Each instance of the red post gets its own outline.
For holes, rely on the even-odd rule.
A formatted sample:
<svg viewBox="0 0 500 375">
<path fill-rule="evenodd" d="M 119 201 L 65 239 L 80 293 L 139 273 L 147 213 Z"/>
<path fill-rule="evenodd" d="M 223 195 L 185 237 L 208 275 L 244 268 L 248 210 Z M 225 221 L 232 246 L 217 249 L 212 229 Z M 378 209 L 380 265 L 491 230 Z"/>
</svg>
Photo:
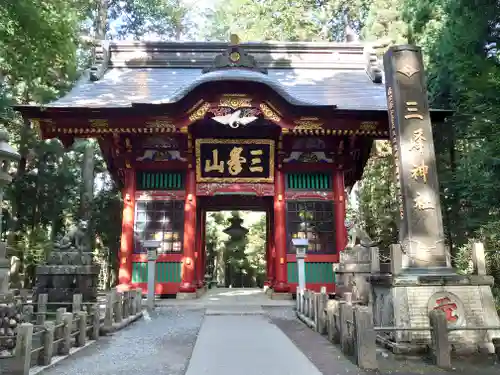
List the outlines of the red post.
<svg viewBox="0 0 500 375">
<path fill-rule="evenodd" d="M 334 172 L 333 181 L 334 205 L 335 233 L 336 237 L 336 242 L 337 258 L 339 258 L 340 251 L 344 250 L 347 243 L 347 233 L 345 225 L 346 208 L 345 205 L 345 196 L 344 175 L 342 170 L 337 170 Z"/>
<path fill-rule="evenodd" d="M 179 288 L 179 292 L 184 293 L 196 293 L 195 276 L 195 256 L 196 214 L 196 181 L 194 169 L 188 169 L 186 175 L 186 192 L 184 216 L 183 250 L 181 284 Z"/>
<path fill-rule="evenodd" d="M 280 170 L 276 170 L 275 181 L 274 212 L 274 226 L 275 260 L 275 283 L 273 287 L 274 292 L 281 293 L 288 293 L 290 289 L 287 278 L 287 271 L 286 252 L 287 246 L 286 223 L 285 189 L 284 173 Z"/>
<path fill-rule="evenodd" d="M 205 211 L 200 209 L 199 215 L 200 213 L 198 229 L 196 235 L 196 244 L 197 260 L 196 264 L 197 282 L 197 287 L 202 288 L 204 284 L 205 264 L 205 249 L 204 245 L 205 223 Z"/>
<path fill-rule="evenodd" d="M 123 204 L 122 227 L 121 240 L 119 258 L 119 269 L 118 278 L 119 284 L 118 286 L 120 290 L 128 290 L 132 280 L 132 263 L 131 258 L 133 253 L 134 239 L 135 198 L 136 185 L 135 170 L 126 168 L 124 176 L 124 187 L 122 190 Z"/>
</svg>

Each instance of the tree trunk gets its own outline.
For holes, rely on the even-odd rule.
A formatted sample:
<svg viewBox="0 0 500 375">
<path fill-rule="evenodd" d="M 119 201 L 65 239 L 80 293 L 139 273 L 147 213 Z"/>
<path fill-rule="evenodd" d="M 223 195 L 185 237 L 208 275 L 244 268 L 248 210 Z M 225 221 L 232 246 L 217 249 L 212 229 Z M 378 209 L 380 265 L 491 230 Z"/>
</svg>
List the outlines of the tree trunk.
<svg viewBox="0 0 500 375">
<path fill-rule="evenodd" d="M 23 118 L 23 127 L 20 136 L 20 160 L 18 166 L 17 172 L 14 178 L 13 185 L 14 183 L 14 198 L 11 203 L 12 211 L 11 217 L 12 221 L 10 225 L 10 229 L 7 239 L 8 246 L 13 248 L 18 240 L 18 236 L 20 229 L 20 221 L 23 196 L 24 192 L 22 188 L 22 182 L 24 181 L 27 169 L 27 161 L 29 153 L 28 141 L 31 131 L 31 124 L 29 120 Z M 22 254 L 18 254 L 16 250 L 16 254 L 11 254 L 17 256 L 22 260 Z"/>
</svg>

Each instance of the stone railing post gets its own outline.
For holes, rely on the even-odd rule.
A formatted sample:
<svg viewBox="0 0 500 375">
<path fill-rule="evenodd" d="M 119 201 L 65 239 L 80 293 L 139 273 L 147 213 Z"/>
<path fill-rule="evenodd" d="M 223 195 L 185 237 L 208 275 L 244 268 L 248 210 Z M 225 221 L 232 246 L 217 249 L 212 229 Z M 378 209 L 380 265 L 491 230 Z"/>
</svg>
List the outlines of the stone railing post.
<svg viewBox="0 0 500 375">
<path fill-rule="evenodd" d="M 371 273 L 380 273 L 380 263 L 379 248 L 377 247 L 371 247 L 370 250 L 370 269 Z"/>
<path fill-rule="evenodd" d="M 295 298 L 295 310 L 297 310 L 297 312 L 300 312 L 300 289 L 298 286 L 295 293 L 296 297 Z"/>
<path fill-rule="evenodd" d="M 137 301 L 136 303 L 137 296 L 136 289 L 135 291 L 134 289 L 130 291 L 130 297 L 129 312 L 131 316 L 132 316 L 136 315 L 137 311 L 136 312 Z"/>
<path fill-rule="evenodd" d="M 305 314 L 306 310 L 306 306 L 305 291 L 301 291 L 301 313 L 304 314 Z"/>
<path fill-rule="evenodd" d="M 64 323 L 61 349 L 60 350 L 60 354 L 63 355 L 68 355 L 70 351 L 71 347 L 71 340 L 72 336 L 71 335 L 73 327 L 73 314 L 66 311 L 63 315 L 63 323 Z"/>
<path fill-rule="evenodd" d="M 47 308 L 48 298 L 48 294 L 42 294 L 38 295 L 37 305 L 36 324 L 37 325 L 43 326 L 46 319 Z"/>
<path fill-rule="evenodd" d="M 123 319 L 127 319 L 129 317 L 130 313 L 129 309 L 130 297 L 130 291 L 124 291 L 123 294 L 123 313 L 122 315 Z"/>
<path fill-rule="evenodd" d="M 327 307 L 329 297 L 325 289 L 327 288 L 322 288 L 322 290 L 318 297 L 318 317 L 317 330 L 320 334 L 324 334 L 327 333 L 327 325 L 328 321 L 327 314 L 325 310 Z"/>
<path fill-rule="evenodd" d="M 399 275 L 401 272 L 403 264 L 403 256 L 400 244 L 394 244 L 390 245 L 391 267 L 391 273 L 394 275 Z"/>
<path fill-rule="evenodd" d="M 135 301 L 135 294 L 136 296 L 135 289 L 134 291 L 133 289 L 129 291 L 128 306 L 129 315 L 135 315 L 134 311 L 133 313 Z"/>
<path fill-rule="evenodd" d="M 451 368 L 451 349 L 449 341 L 447 322 L 445 313 L 443 311 L 435 310 L 430 310 L 429 315 L 430 325 L 432 329 L 431 333 L 432 341 L 432 347 L 435 363 L 438 367 L 445 368 Z"/>
<path fill-rule="evenodd" d="M 472 258 L 473 268 L 474 274 L 479 275 L 486 275 L 486 263 L 485 256 L 484 247 L 483 243 L 474 243 L 472 246 Z"/>
<path fill-rule="evenodd" d="M 42 339 L 43 347 L 42 351 L 40 353 L 39 360 L 39 364 L 43 366 L 49 365 L 51 362 L 54 350 L 54 344 L 55 326 L 54 322 L 48 321 L 44 323 L 44 331 Z"/>
<path fill-rule="evenodd" d="M 136 313 L 138 313 L 142 311 L 142 290 L 141 288 L 137 288 L 136 292 L 137 294 L 137 300 Z"/>
<path fill-rule="evenodd" d="M 317 307 L 315 302 L 316 300 L 316 293 L 312 291 L 310 293 L 310 313 L 309 317 L 313 322 L 315 321 L 316 307 Z"/>
<path fill-rule="evenodd" d="M 17 333 L 17 337 L 15 349 L 15 364 L 14 375 L 25 375 L 29 374 L 29 370 L 31 366 L 31 356 L 33 333 L 33 325 L 30 323 L 22 323 L 18 328 Z"/>
<path fill-rule="evenodd" d="M 340 341 L 339 331 L 337 328 L 337 316 L 339 315 L 340 303 L 339 301 L 334 300 L 332 301 L 328 301 L 327 312 L 327 318 L 328 320 L 327 329 L 328 341 L 338 344 Z"/>
<path fill-rule="evenodd" d="M 113 289 L 107 293 L 106 296 L 105 316 L 104 323 L 104 327 L 107 329 L 111 329 L 112 326 L 114 322 L 114 311 L 115 305 L 116 291 L 117 290 Z"/>
<path fill-rule="evenodd" d="M 87 330 L 87 313 L 83 311 L 79 311 L 77 314 L 78 318 L 78 333 L 76 337 L 76 346 L 78 347 L 82 347 L 84 346 L 86 342 Z"/>
<path fill-rule="evenodd" d="M 72 312 L 75 314 L 82 310 L 83 297 L 82 294 L 75 294 L 74 296 L 73 294 L 72 308 Z"/>
<path fill-rule="evenodd" d="M 121 323 L 123 318 L 123 293 L 121 292 L 116 292 L 115 297 L 116 295 L 115 308 L 115 323 Z"/>
<path fill-rule="evenodd" d="M 56 311 L 55 321 L 55 325 L 58 326 L 64 323 L 63 318 L 64 313 L 66 313 L 66 308 L 58 308 Z M 54 339 L 55 340 L 57 340 L 63 337 L 64 331 L 64 327 L 57 327 L 59 328 L 55 328 Z M 54 350 L 55 353 L 60 354 L 63 346 L 61 342 L 60 342 L 56 344 L 56 348 Z"/>
<path fill-rule="evenodd" d="M 24 321 L 27 322 L 32 323 L 33 321 L 34 310 L 34 306 L 32 305 L 25 305 L 23 308 L 22 312 Z"/>
<path fill-rule="evenodd" d="M 339 334 L 340 338 L 340 345 L 343 353 L 347 353 L 349 344 L 349 339 L 348 335 L 349 333 L 347 319 L 348 321 L 348 310 L 350 306 L 344 301 L 340 301 L 339 306 L 339 316 L 340 330 Z"/>
<path fill-rule="evenodd" d="M 378 370 L 378 364 L 376 356 L 376 336 L 373 324 L 373 318 L 371 310 L 367 307 L 358 305 L 353 308 L 353 316 L 355 340 L 355 345 L 354 345 L 356 352 L 355 354 L 358 367 L 364 370 Z"/>
</svg>

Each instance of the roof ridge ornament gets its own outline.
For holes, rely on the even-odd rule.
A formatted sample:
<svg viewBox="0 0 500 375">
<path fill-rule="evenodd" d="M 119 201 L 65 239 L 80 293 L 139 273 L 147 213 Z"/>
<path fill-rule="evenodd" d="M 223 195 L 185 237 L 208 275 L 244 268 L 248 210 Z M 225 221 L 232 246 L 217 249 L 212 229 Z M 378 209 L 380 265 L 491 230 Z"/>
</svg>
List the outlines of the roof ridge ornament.
<svg viewBox="0 0 500 375">
<path fill-rule="evenodd" d="M 383 79 L 383 64 L 379 56 L 381 51 L 386 51 L 387 47 L 394 43 L 389 40 L 381 40 L 376 42 L 365 45 L 363 53 L 365 57 L 366 63 L 366 71 L 371 80 L 375 83 L 382 83 Z"/>
<path fill-rule="evenodd" d="M 95 59 L 93 64 L 90 69 L 90 81 L 94 82 L 100 80 L 105 73 L 108 68 L 110 59 L 109 41 L 103 40 L 95 47 Z"/>
<path fill-rule="evenodd" d="M 240 38 L 235 34 L 231 34 L 228 48 L 221 54 L 216 56 L 212 63 L 212 66 L 203 69 L 202 73 L 206 73 L 219 70 L 236 69 L 245 69 L 259 72 L 267 75 L 267 69 L 259 67 L 257 61 L 254 56 L 248 54 L 240 45 Z"/>
</svg>

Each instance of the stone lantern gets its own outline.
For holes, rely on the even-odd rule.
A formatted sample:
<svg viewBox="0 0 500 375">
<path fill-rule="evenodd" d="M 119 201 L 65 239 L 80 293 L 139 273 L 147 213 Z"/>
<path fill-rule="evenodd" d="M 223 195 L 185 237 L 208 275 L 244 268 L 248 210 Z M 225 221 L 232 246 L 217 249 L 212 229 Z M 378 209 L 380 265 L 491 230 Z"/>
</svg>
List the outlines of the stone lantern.
<svg viewBox="0 0 500 375">
<path fill-rule="evenodd" d="M 12 177 L 9 172 L 12 162 L 20 160 L 20 156 L 12 146 L 8 142 L 9 138 L 8 133 L 5 129 L 0 129 L 0 235 L 2 231 L 1 222 L 2 224 L 2 206 L 4 190 L 6 186 L 12 182 Z M 4 242 L 0 242 L 0 296 L 6 294 L 8 291 L 8 279 L 9 263 L 6 257 L 6 245 Z"/>
<path fill-rule="evenodd" d="M 243 220 L 238 216 L 236 216 L 229 219 L 230 223 L 229 227 L 223 230 L 223 232 L 230 236 L 231 238 L 235 239 L 239 239 L 243 237 L 248 233 L 248 229 L 242 226 Z"/>
<path fill-rule="evenodd" d="M 0 359 L 5 356 L 10 356 L 15 346 L 15 340 L 16 330 L 21 318 L 21 301 L 14 301 L 12 293 L 9 293 L 9 277 L 10 263 L 6 256 L 7 247 L 5 242 L 0 242 L 0 318 L 0 337 Z M 2 220 L 2 206 L 4 190 L 6 186 L 12 182 L 12 177 L 9 172 L 12 162 L 20 160 L 20 156 L 8 142 L 9 138 L 8 133 L 5 129 L 0 129 L 0 235 L 2 230 L 1 226 Z"/>
</svg>

